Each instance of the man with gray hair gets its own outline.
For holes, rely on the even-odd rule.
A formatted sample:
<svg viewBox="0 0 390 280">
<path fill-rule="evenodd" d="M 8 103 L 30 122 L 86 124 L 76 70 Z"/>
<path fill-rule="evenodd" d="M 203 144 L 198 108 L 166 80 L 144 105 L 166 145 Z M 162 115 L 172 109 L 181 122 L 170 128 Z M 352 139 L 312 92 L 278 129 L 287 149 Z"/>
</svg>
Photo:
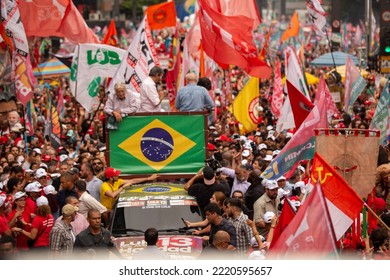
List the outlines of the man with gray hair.
<svg viewBox="0 0 390 280">
<path fill-rule="evenodd" d="M 197 85 L 198 78 L 196 74 L 192 72 L 190 72 L 185 75 L 187 85 L 179 90 L 176 97 L 175 106 L 178 110 L 182 112 L 189 111 L 202 111 L 206 109 L 210 110 L 214 107 L 214 103 L 209 94 L 206 88 Z"/>
<path fill-rule="evenodd" d="M 113 116 L 117 122 L 121 122 L 123 117 L 128 114 L 135 113 L 139 109 L 140 105 L 140 101 L 137 95 L 139 95 L 127 89 L 125 83 L 118 83 L 114 85 L 115 94 L 110 94 L 104 107 L 104 113 L 108 114 Z"/>
<path fill-rule="evenodd" d="M 155 65 L 150 71 L 148 77 L 142 82 L 140 95 L 141 101 L 141 105 L 140 112 L 161 112 L 161 103 L 163 99 L 167 96 L 167 90 L 161 89 L 163 88 L 158 88 L 158 84 L 159 84 L 162 78 L 163 74 L 163 69 Z"/>
</svg>

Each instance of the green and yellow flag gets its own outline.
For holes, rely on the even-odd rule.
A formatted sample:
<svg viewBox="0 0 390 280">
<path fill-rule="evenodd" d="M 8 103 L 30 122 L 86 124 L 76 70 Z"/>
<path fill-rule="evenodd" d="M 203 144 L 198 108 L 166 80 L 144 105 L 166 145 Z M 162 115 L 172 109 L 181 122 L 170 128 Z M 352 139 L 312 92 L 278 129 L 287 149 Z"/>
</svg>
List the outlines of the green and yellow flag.
<svg viewBox="0 0 390 280">
<path fill-rule="evenodd" d="M 172 174 L 195 173 L 204 165 L 205 157 L 205 115 L 174 115 L 132 116 L 124 118 L 120 124 L 118 130 L 110 130 L 109 135 L 110 161 L 110 166 L 122 171 L 122 174 L 146 174 L 157 173 Z"/>
</svg>

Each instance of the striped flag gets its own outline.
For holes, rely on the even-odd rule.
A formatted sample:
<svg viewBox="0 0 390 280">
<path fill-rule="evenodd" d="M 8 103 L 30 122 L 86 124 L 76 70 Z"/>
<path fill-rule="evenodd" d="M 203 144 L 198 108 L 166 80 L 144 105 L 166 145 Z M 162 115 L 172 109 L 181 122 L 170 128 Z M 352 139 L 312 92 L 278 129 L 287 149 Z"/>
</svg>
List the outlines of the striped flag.
<svg viewBox="0 0 390 280">
<path fill-rule="evenodd" d="M 265 178 L 273 180 L 283 175 L 288 178 L 295 170 L 295 169 L 301 160 L 308 160 L 313 158 L 315 150 L 315 134 L 314 130 L 320 128 L 327 128 L 326 104 L 324 99 L 321 99 L 311 111 L 303 123 L 277 156 L 277 157 L 273 159 L 269 165 L 261 175 Z"/>
<path fill-rule="evenodd" d="M 386 84 L 382 92 L 379 100 L 372 120 L 370 125 L 370 129 L 378 129 L 380 132 L 380 142 L 383 146 L 389 143 L 390 127 L 390 103 L 389 84 L 389 80 L 387 80 Z"/>
<path fill-rule="evenodd" d="M 344 93 L 344 111 L 351 116 L 353 115 L 353 105 L 355 101 L 356 101 L 360 94 L 364 89 L 367 83 L 365 79 L 362 76 L 359 70 L 348 55 L 346 62 L 346 67 L 344 85 L 345 88 Z"/>
</svg>

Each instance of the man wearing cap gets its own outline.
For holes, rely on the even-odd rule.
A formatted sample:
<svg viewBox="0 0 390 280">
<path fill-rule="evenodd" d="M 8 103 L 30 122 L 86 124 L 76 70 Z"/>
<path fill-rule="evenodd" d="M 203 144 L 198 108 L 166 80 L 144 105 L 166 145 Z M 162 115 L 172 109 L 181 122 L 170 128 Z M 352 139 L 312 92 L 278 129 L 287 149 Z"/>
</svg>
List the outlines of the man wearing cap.
<svg viewBox="0 0 390 280">
<path fill-rule="evenodd" d="M 43 168 L 38 168 L 35 172 L 35 177 L 39 183 L 40 183 L 42 188 L 48 185 L 48 181 L 47 179 L 48 175 L 45 169 Z"/>
<path fill-rule="evenodd" d="M 0 236 L 5 236 L 3 235 L 12 236 L 12 232 L 9 226 L 7 218 L 4 213 L 5 211 L 5 198 L 4 196 L 0 196 Z"/>
<path fill-rule="evenodd" d="M 88 227 L 88 221 L 87 221 L 85 216 L 79 213 L 78 214 L 79 208 L 79 202 L 78 198 L 72 196 L 68 196 L 65 201 L 67 206 L 68 204 L 71 205 L 76 208 L 76 213 L 74 217 L 74 219 L 71 223 L 73 235 L 75 236 Z M 61 216 L 56 219 L 55 224 L 56 224 L 63 219 L 63 216 Z"/>
<path fill-rule="evenodd" d="M 213 169 L 209 165 L 202 168 L 185 184 L 184 189 L 187 190 L 189 195 L 196 197 L 197 201 L 202 213 L 201 213 L 204 218 L 204 207 L 209 204 L 211 198 L 215 191 L 221 191 L 226 193 L 225 188 L 216 182 L 215 174 Z M 198 180 L 203 179 L 204 180 Z"/>
<path fill-rule="evenodd" d="M 62 209 L 62 215 L 63 219 L 54 225 L 50 233 L 50 250 L 52 258 L 68 258 L 71 256 L 73 249 L 73 245 L 75 238 L 74 233 L 73 235 L 72 229 L 71 222 L 73 222 L 75 218 L 77 208 L 70 204 L 66 204 Z"/>
<path fill-rule="evenodd" d="M 254 209 L 254 222 L 255 222 L 259 232 L 261 235 L 266 236 L 269 230 L 266 226 L 264 219 L 264 214 L 267 212 L 273 212 L 276 216 L 278 213 L 278 206 L 280 202 L 280 199 L 278 195 L 278 190 L 279 188 L 277 182 L 273 180 L 268 180 L 265 184 L 265 193 L 255 202 L 253 207 Z"/>
<path fill-rule="evenodd" d="M 102 205 L 106 207 L 110 211 L 113 207 L 115 202 L 118 196 L 127 186 L 131 186 L 132 184 L 141 183 L 146 181 L 150 181 L 154 180 L 159 177 L 156 173 L 148 177 L 142 178 L 137 178 L 129 180 L 124 180 L 119 178 L 121 171 L 116 169 L 112 167 L 107 167 L 104 173 L 104 176 L 106 180 L 102 185 L 100 191 L 100 201 Z"/>
</svg>

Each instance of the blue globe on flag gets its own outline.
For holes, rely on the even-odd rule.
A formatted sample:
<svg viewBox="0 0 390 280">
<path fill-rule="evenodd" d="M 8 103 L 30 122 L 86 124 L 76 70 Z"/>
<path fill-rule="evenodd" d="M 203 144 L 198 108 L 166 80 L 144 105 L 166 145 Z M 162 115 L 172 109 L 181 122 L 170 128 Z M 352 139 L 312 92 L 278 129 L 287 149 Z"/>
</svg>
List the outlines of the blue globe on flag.
<svg viewBox="0 0 390 280">
<path fill-rule="evenodd" d="M 155 162 L 160 162 L 165 160 L 170 157 L 173 151 L 174 147 L 174 142 L 172 137 L 169 132 L 164 129 L 160 128 L 152 128 L 143 135 L 141 139 L 141 150 L 144 156 L 149 160 Z"/>
</svg>

